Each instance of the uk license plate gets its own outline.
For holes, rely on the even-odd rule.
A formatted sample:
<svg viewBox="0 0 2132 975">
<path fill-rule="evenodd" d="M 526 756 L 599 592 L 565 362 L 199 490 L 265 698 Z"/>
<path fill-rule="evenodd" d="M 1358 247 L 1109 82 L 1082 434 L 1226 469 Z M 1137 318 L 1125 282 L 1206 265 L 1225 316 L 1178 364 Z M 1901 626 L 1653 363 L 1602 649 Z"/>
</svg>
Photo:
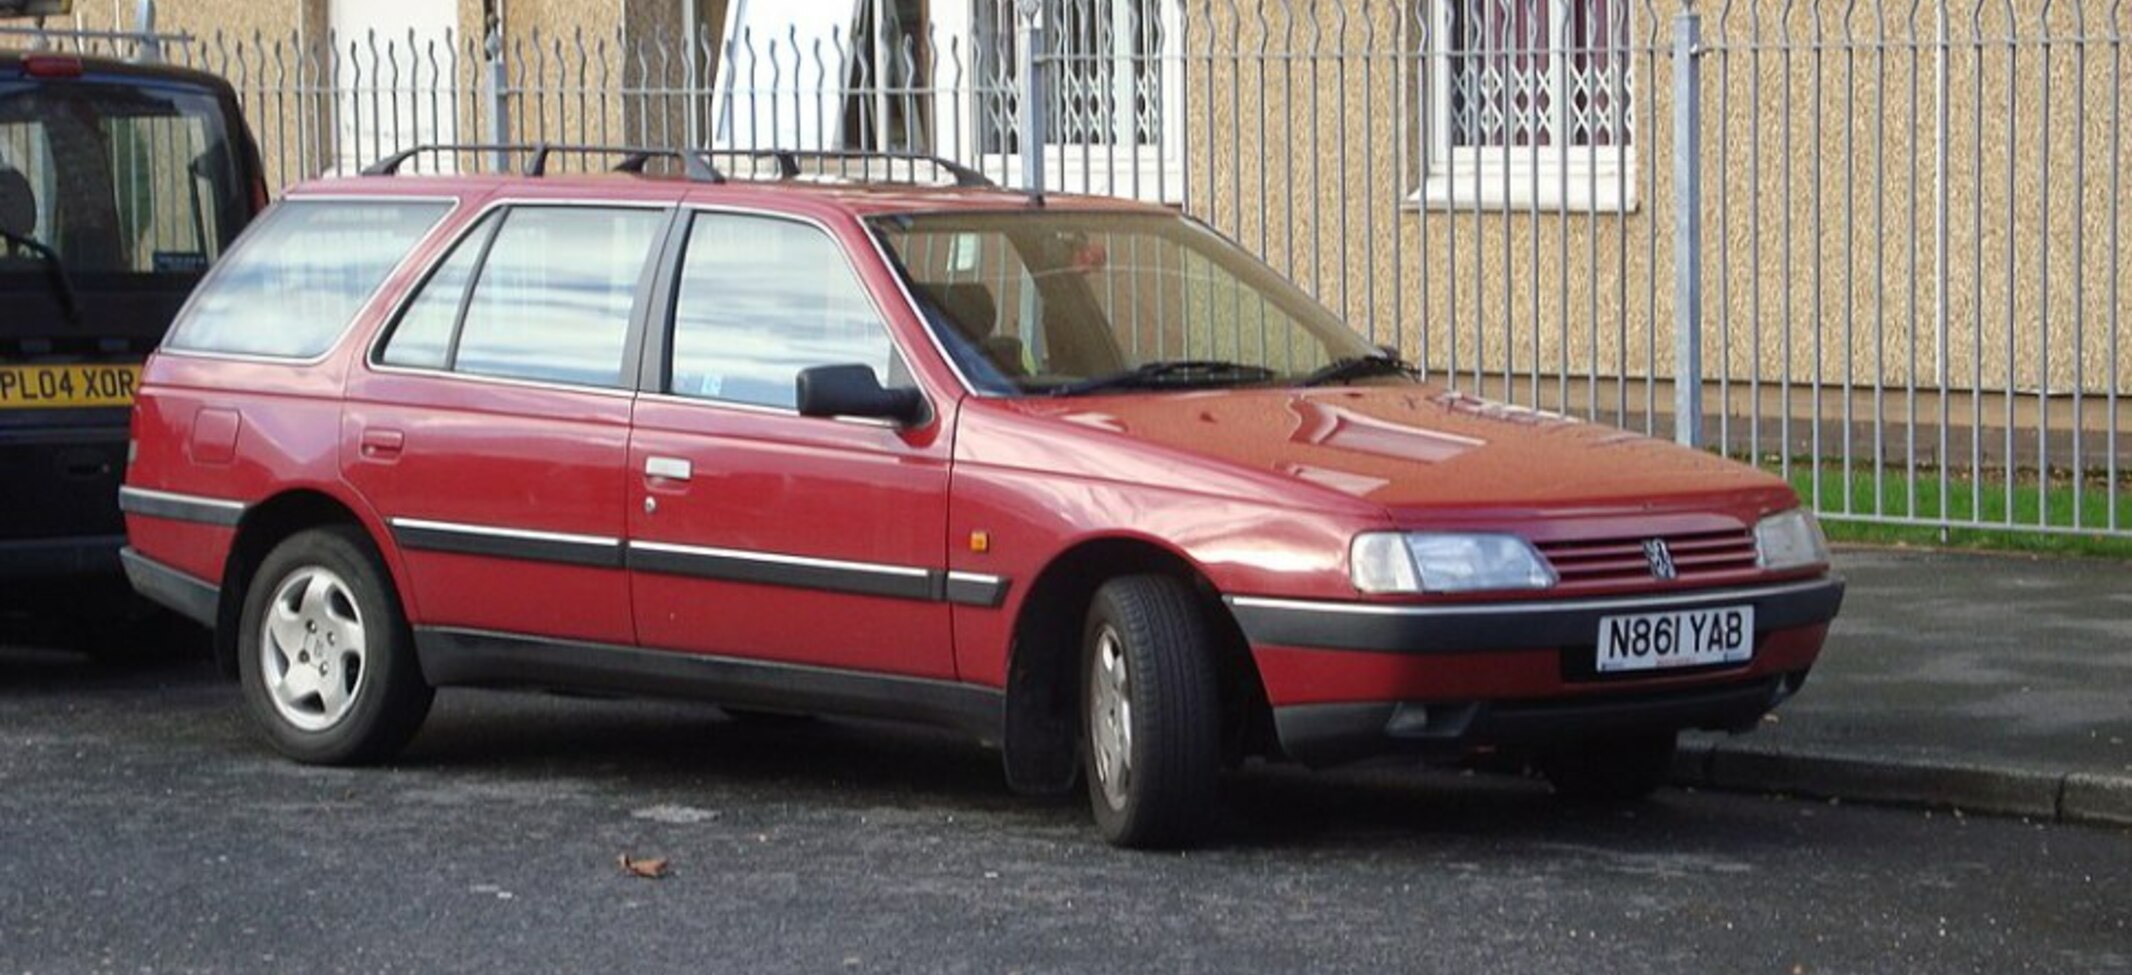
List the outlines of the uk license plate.
<svg viewBox="0 0 2132 975">
<path fill-rule="evenodd" d="M 1739 606 L 1602 617 L 1598 629 L 1596 670 L 1601 673 L 1634 672 L 1744 662 L 1751 658 L 1753 650 L 1753 606 Z"/>
<path fill-rule="evenodd" d="M 141 367 L 136 364 L 77 364 L 0 365 L 0 409 L 72 408 L 126 406 L 132 403 Z"/>
</svg>

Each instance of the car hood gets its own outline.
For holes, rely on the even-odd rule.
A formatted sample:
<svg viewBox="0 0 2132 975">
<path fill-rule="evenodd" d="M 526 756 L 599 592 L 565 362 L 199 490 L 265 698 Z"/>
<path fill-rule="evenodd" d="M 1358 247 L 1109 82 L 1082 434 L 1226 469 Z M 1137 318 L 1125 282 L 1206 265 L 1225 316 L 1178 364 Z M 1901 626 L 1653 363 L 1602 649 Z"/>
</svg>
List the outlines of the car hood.
<svg viewBox="0 0 2132 975">
<path fill-rule="evenodd" d="M 1382 505 L 1396 521 L 1420 524 L 1453 509 L 1464 519 L 1484 511 L 1553 515 L 1711 507 L 1713 502 L 1742 518 L 1797 502 L 1785 483 L 1751 467 L 1634 433 L 1428 386 L 1256 389 L 1011 401 L 1015 409 L 1062 423 L 1100 430 Z"/>
</svg>

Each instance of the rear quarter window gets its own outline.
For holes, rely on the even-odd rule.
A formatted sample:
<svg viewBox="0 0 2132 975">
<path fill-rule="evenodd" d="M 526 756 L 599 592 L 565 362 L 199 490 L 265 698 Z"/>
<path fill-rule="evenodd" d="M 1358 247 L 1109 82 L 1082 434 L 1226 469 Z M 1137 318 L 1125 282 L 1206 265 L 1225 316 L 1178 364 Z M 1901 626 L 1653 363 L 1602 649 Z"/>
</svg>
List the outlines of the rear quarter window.
<svg viewBox="0 0 2132 975">
<path fill-rule="evenodd" d="M 387 276 L 453 206 L 447 201 L 297 201 L 283 202 L 252 227 L 203 284 L 169 336 L 165 347 L 187 351 L 300 359 L 321 355 L 336 342 Z"/>
</svg>

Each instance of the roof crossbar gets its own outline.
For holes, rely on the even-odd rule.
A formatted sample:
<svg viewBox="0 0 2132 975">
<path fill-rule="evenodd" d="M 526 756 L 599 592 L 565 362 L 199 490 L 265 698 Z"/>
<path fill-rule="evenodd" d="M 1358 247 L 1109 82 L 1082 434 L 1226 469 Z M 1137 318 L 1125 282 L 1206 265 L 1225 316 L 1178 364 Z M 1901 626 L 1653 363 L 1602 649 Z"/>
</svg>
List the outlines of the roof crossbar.
<svg viewBox="0 0 2132 975">
<path fill-rule="evenodd" d="M 721 183 L 726 179 L 700 153 L 684 150 L 630 146 L 605 146 L 545 143 L 517 144 L 464 143 L 418 145 L 379 159 L 361 170 L 363 176 L 394 176 L 403 164 L 417 155 L 446 152 L 487 153 L 511 152 L 527 154 L 521 171 L 524 176 L 546 176 L 548 158 L 555 153 L 598 154 L 621 156 L 621 160 L 613 167 L 614 171 L 640 174 L 653 158 L 670 158 L 679 162 L 686 177 L 694 182 Z"/>
</svg>

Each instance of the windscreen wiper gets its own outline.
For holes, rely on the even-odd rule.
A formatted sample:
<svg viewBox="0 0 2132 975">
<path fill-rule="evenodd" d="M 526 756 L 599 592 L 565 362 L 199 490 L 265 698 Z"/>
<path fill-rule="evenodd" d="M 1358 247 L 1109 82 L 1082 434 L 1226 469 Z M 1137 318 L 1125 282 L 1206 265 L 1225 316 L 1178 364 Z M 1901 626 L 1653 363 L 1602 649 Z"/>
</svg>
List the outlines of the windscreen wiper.
<svg viewBox="0 0 2132 975">
<path fill-rule="evenodd" d="M 69 323 L 79 324 L 79 312 L 76 293 L 59 254 L 52 248 L 31 238 L 0 229 L 0 238 L 15 246 L 38 255 L 44 262 L 56 296 Z"/>
<path fill-rule="evenodd" d="M 1413 365 L 1387 353 L 1382 354 L 1346 357 L 1336 359 L 1330 363 L 1297 380 L 1295 385 L 1307 387 L 1347 381 L 1374 376 L 1389 375 L 1414 376 L 1417 370 Z"/>
<path fill-rule="evenodd" d="M 1274 370 L 1261 366 L 1221 360 L 1158 360 L 1119 372 L 1054 387 L 1049 394 L 1056 396 L 1072 396 L 1113 389 L 1239 385 L 1266 381 L 1278 375 Z"/>
</svg>

